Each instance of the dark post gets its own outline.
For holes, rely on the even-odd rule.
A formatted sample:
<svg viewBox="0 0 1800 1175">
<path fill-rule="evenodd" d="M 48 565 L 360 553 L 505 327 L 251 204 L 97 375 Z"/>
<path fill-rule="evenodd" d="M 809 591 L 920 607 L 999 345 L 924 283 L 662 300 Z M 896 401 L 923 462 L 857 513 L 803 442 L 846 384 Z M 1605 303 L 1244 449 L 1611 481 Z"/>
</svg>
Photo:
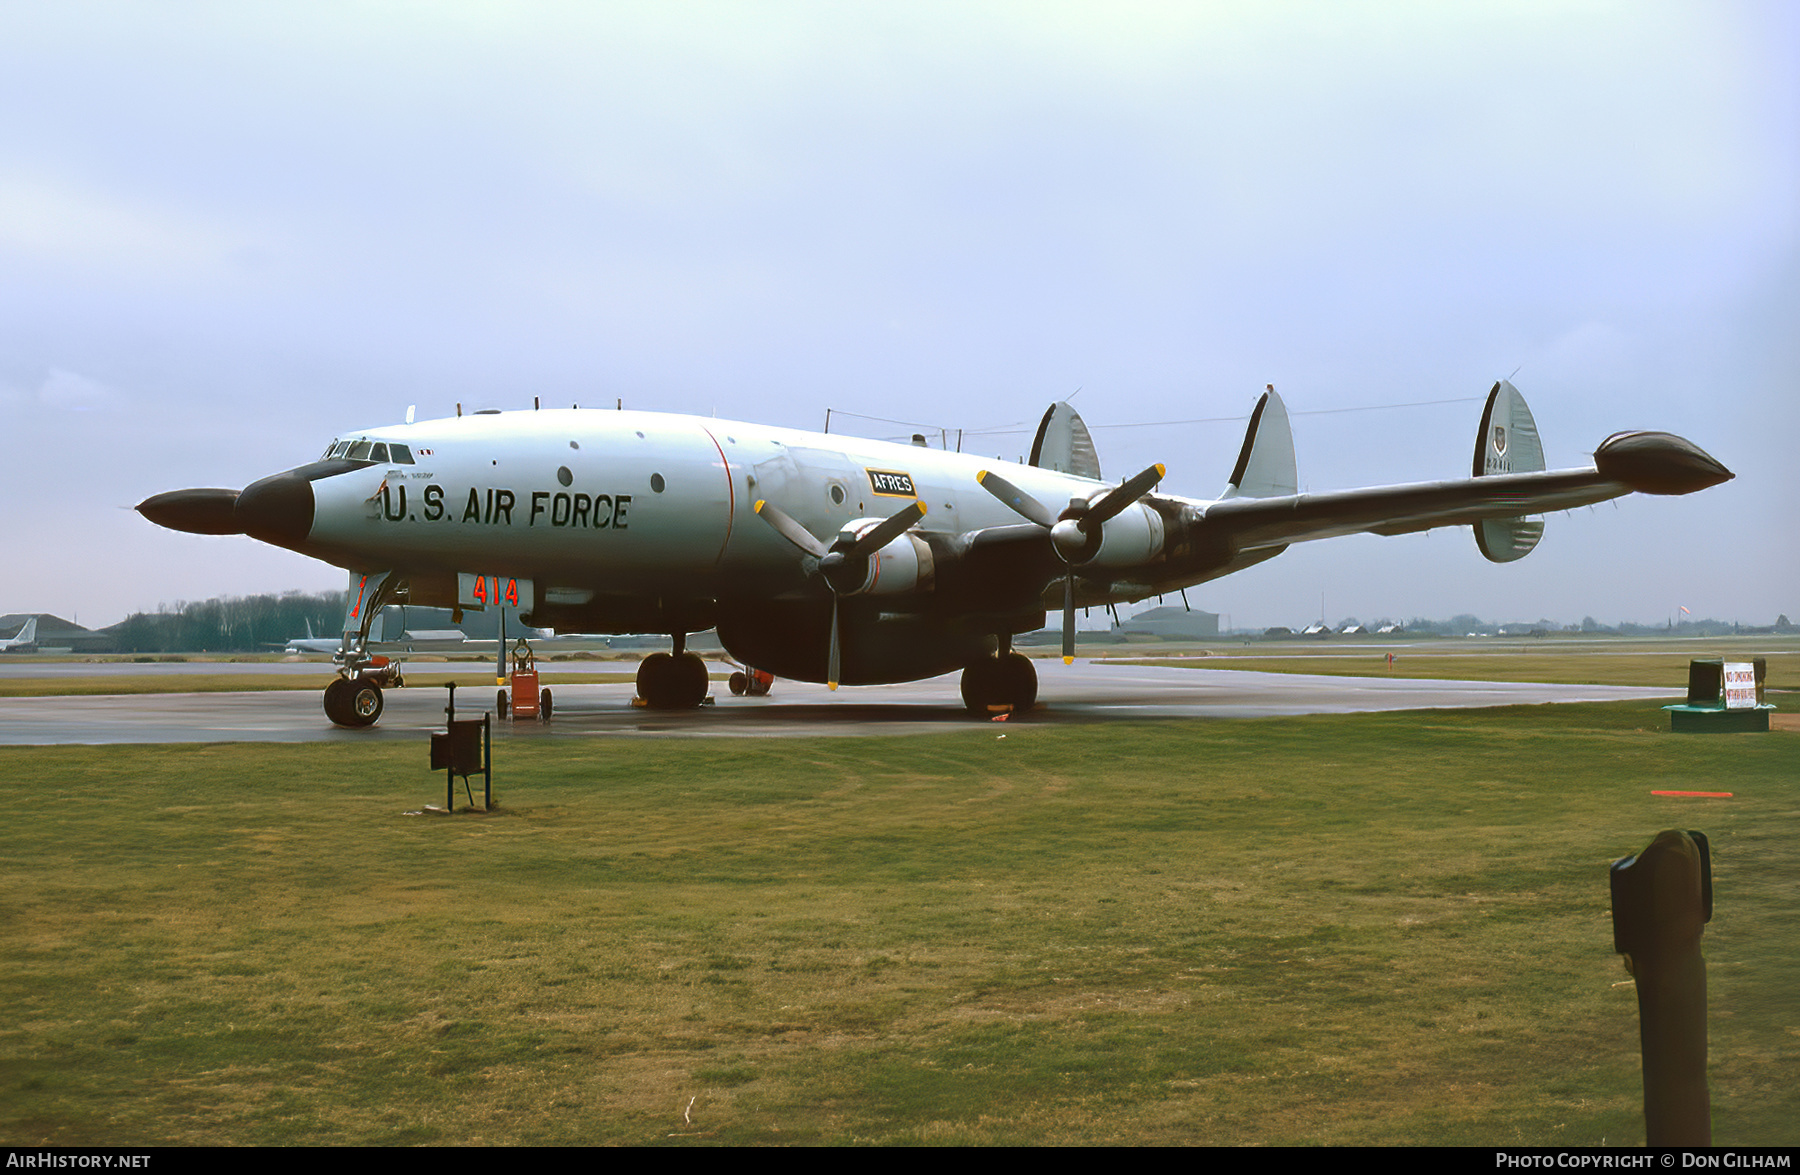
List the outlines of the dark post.
<svg viewBox="0 0 1800 1175">
<path fill-rule="evenodd" d="M 483 758 L 484 780 L 484 810 L 492 812 L 493 807 L 491 790 L 492 780 L 491 741 L 491 712 L 483 712 Z"/>
<path fill-rule="evenodd" d="M 1634 977 L 1639 1005 L 1647 1145 L 1655 1147 L 1711 1146 L 1710 1098 L 1707 1086 L 1706 975 L 1700 947 L 1703 925 L 1711 919 L 1712 897 L 1709 846 L 1703 832 L 1662 831 L 1642 853 L 1616 862 L 1610 872 L 1616 948 Z"/>
<path fill-rule="evenodd" d="M 449 755 L 446 770 L 446 812 L 454 811 L 454 778 L 455 772 L 454 755 Z M 453 680 L 446 683 L 448 691 L 447 718 L 446 731 L 454 733 L 455 728 L 454 695 L 456 684 Z"/>
</svg>

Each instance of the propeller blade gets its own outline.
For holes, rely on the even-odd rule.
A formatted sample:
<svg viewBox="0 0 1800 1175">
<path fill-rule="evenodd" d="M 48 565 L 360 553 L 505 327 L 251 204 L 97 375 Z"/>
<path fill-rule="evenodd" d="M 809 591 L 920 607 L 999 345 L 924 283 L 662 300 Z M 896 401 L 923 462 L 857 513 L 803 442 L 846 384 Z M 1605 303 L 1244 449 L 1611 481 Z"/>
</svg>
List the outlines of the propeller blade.
<svg viewBox="0 0 1800 1175">
<path fill-rule="evenodd" d="M 978 483 L 1004 504 L 1028 520 L 1047 529 L 1054 525 L 1056 518 L 1043 504 L 1002 477 L 990 471 L 983 470 L 977 474 Z"/>
<path fill-rule="evenodd" d="M 793 546 L 816 558 L 822 558 L 829 549 L 796 520 L 767 501 L 759 499 L 754 506 L 755 512 Z"/>
<path fill-rule="evenodd" d="M 856 559 L 865 558 L 880 550 L 923 517 L 928 512 L 923 502 L 914 501 L 857 538 L 845 552 L 847 558 Z"/>
<path fill-rule="evenodd" d="M 1091 505 L 1079 521 L 1083 532 L 1091 533 L 1093 529 L 1121 512 L 1156 486 L 1166 473 L 1165 465 L 1155 464 L 1108 492 Z"/>
<path fill-rule="evenodd" d="M 1062 641 L 1062 654 L 1065 665 L 1071 665 L 1075 655 L 1074 608 L 1074 574 L 1072 568 L 1065 577 Z"/>
<path fill-rule="evenodd" d="M 840 675 L 840 664 L 838 618 L 839 598 L 836 592 L 833 592 L 831 626 L 829 640 L 827 683 L 828 689 L 834 691 L 838 688 Z"/>
</svg>

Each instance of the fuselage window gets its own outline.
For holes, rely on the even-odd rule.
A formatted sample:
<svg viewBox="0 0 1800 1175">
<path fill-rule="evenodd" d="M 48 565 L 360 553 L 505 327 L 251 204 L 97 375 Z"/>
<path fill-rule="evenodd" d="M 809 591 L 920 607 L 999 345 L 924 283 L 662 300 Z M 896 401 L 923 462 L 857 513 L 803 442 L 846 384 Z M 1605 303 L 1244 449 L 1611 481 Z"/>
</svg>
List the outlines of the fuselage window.
<svg viewBox="0 0 1800 1175">
<path fill-rule="evenodd" d="M 369 459 L 374 462 L 379 463 L 386 463 L 388 460 L 388 446 L 384 443 L 376 443 L 372 448 Z"/>
<path fill-rule="evenodd" d="M 393 443 L 390 447 L 390 458 L 393 463 L 409 465 L 415 463 L 408 446 Z"/>
<path fill-rule="evenodd" d="M 367 441 L 357 441 L 351 445 L 346 455 L 349 460 L 367 460 L 371 447 L 371 443 Z"/>
</svg>

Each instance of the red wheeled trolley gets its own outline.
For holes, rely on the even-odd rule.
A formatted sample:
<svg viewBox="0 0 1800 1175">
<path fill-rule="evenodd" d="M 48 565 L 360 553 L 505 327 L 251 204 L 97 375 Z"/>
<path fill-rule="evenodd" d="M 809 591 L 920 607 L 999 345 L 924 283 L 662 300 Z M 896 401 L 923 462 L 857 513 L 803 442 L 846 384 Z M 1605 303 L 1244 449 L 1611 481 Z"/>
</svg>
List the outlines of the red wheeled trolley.
<svg viewBox="0 0 1800 1175">
<path fill-rule="evenodd" d="M 747 666 L 743 670 L 734 672 L 729 676 L 728 685 L 732 695 L 760 697 L 768 695 L 774 682 L 774 676 L 766 671 Z"/>
<path fill-rule="evenodd" d="M 551 690 L 540 687 L 534 656 L 526 640 L 521 637 L 512 651 L 512 667 L 508 679 L 510 688 L 497 691 L 496 714 L 498 718 L 535 718 L 546 722 L 551 718 L 553 706 Z"/>
</svg>

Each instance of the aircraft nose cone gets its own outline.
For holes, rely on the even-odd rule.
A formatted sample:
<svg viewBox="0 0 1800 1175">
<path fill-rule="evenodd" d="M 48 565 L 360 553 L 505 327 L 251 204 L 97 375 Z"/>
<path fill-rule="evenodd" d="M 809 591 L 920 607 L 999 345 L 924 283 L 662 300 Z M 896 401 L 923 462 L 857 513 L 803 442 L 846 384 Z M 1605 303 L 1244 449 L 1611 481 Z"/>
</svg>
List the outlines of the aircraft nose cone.
<svg viewBox="0 0 1800 1175">
<path fill-rule="evenodd" d="M 137 505 L 136 510 L 149 521 L 169 529 L 190 533 L 213 535 L 244 533 L 235 516 L 234 507 L 239 497 L 238 491 L 226 489 L 185 489 L 154 495 Z"/>
<path fill-rule="evenodd" d="M 265 478 L 251 484 L 236 499 L 234 517 L 243 533 L 274 545 L 297 548 L 307 539 L 313 524 L 315 503 L 311 482 L 294 471 Z"/>
</svg>

